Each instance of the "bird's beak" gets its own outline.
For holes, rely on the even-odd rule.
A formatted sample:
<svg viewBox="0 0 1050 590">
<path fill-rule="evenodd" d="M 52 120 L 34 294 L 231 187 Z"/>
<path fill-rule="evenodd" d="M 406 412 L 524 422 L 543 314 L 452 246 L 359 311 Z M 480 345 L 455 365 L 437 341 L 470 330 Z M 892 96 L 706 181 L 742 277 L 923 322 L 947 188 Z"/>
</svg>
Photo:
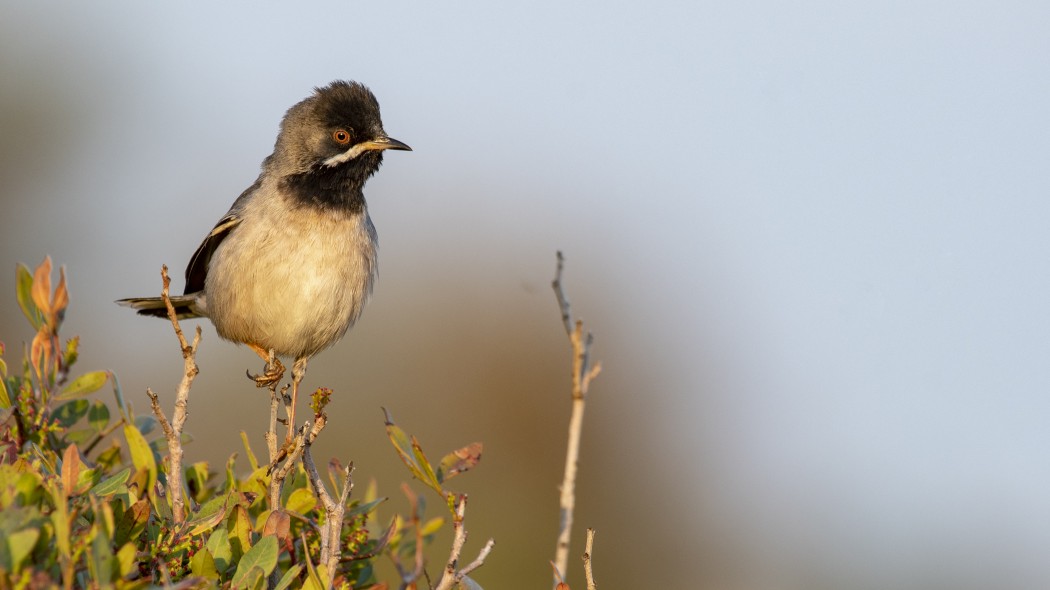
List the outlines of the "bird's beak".
<svg viewBox="0 0 1050 590">
<path fill-rule="evenodd" d="M 412 148 L 406 144 L 398 140 L 385 136 L 376 139 L 358 144 L 358 146 L 365 150 L 393 150 L 412 151 Z"/>
<path fill-rule="evenodd" d="M 383 136 L 376 139 L 359 143 L 355 145 L 346 151 L 329 158 L 322 163 L 328 167 L 336 166 L 349 161 L 357 157 L 366 151 L 399 150 L 412 151 L 408 145 L 395 139 Z"/>
</svg>

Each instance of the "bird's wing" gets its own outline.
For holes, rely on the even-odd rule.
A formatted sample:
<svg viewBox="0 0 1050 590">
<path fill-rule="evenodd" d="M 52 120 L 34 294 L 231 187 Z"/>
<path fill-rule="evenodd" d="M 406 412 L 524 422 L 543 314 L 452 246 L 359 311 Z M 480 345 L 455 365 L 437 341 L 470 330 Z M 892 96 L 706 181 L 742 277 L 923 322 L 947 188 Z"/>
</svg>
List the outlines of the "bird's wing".
<svg viewBox="0 0 1050 590">
<path fill-rule="evenodd" d="M 234 228 L 241 222 L 241 218 L 235 214 L 231 213 L 223 217 L 200 245 L 192 257 L 186 270 L 186 279 L 185 294 L 195 293 L 203 290 L 210 260 L 213 254 L 223 239 L 227 237 Z"/>
</svg>

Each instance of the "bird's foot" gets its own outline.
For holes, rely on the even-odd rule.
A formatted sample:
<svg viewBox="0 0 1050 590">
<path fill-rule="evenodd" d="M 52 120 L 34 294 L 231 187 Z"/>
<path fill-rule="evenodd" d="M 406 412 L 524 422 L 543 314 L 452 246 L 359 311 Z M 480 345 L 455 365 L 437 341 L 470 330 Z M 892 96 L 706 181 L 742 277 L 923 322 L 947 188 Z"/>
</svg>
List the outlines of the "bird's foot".
<svg viewBox="0 0 1050 590">
<path fill-rule="evenodd" d="M 249 379 L 254 380 L 258 388 L 268 387 L 280 381 L 283 377 L 285 371 L 285 367 L 278 359 L 274 358 L 271 363 L 267 363 L 264 373 L 260 375 L 258 374 L 254 375 L 249 372 L 247 374 Z"/>
</svg>

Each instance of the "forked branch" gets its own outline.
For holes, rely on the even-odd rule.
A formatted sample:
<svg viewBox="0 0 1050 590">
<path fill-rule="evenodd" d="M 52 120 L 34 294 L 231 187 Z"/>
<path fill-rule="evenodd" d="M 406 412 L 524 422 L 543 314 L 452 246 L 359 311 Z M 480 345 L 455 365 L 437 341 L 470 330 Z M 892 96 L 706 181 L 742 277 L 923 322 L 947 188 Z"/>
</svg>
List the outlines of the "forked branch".
<svg viewBox="0 0 1050 590">
<path fill-rule="evenodd" d="M 199 371 L 194 359 L 201 337 L 201 328 L 197 326 L 192 344 L 188 343 L 181 328 L 169 294 L 170 280 L 167 267 L 162 265 L 162 299 L 166 307 L 168 317 L 179 341 L 184 363 L 184 373 L 176 392 L 176 397 L 172 419 L 169 423 L 160 405 L 158 397 L 152 390 L 147 389 L 147 394 L 151 401 L 151 409 L 158 420 L 165 435 L 168 447 L 169 467 L 167 478 L 168 495 L 171 499 L 173 517 L 176 524 L 182 523 L 185 518 L 185 502 L 183 494 L 183 473 L 182 468 L 183 450 L 181 444 L 181 437 L 188 413 L 188 396 L 193 381 Z"/>
<path fill-rule="evenodd" d="M 570 304 L 562 283 L 564 258 L 560 250 L 557 254 L 557 265 L 556 276 L 552 284 L 559 306 L 563 323 L 570 340 L 573 356 L 572 383 L 572 407 L 563 481 L 561 486 L 560 507 L 560 523 L 554 563 L 556 574 L 564 575 L 568 559 L 575 501 L 575 483 L 577 472 L 580 441 L 586 396 L 591 382 L 601 371 L 600 363 L 591 364 L 591 347 L 593 343 L 593 335 L 588 331 L 585 336 L 582 320 L 573 320 Z M 554 588 L 559 584 L 559 575 L 554 576 Z"/>
</svg>

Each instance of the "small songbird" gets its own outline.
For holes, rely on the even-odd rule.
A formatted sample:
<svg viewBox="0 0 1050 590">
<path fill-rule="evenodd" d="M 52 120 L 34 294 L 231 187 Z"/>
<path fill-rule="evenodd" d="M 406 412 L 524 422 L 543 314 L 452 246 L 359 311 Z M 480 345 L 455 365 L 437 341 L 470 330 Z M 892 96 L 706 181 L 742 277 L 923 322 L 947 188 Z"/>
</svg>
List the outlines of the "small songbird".
<svg viewBox="0 0 1050 590">
<path fill-rule="evenodd" d="M 276 356 L 293 357 L 292 407 L 288 419 L 289 439 L 295 426 L 294 411 L 299 386 L 309 358 L 338 341 L 357 320 L 371 292 L 376 270 L 377 234 L 367 211 L 362 187 L 381 165 L 384 150 L 412 150 L 409 146 L 388 136 L 382 126 L 379 104 L 370 90 L 358 82 L 335 81 L 290 108 L 285 115 L 272 154 L 263 161 L 260 177 L 243 192 L 194 253 L 187 268 L 184 296 L 170 297 L 179 318 L 209 317 L 221 338 L 249 346 L 267 363 L 265 374 L 253 377 L 261 387 L 280 381 L 284 370 Z M 121 299 L 116 303 L 137 309 L 140 315 L 166 317 L 167 311 L 161 297 Z"/>
</svg>

